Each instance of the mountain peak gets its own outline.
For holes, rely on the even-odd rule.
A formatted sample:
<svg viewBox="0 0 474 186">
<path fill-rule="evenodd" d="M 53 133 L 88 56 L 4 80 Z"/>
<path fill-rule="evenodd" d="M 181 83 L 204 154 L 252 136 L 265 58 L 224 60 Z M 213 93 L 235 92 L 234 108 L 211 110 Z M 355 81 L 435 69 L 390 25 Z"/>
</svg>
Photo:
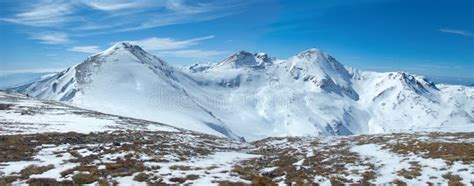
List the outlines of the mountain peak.
<svg viewBox="0 0 474 186">
<path fill-rule="evenodd" d="M 133 45 L 128 42 L 118 42 L 116 43 L 111 47 L 125 47 L 123 48 L 128 47 L 132 46 Z"/>
<path fill-rule="evenodd" d="M 164 73 L 170 73 L 166 62 L 142 49 L 140 46 L 136 45 L 126 42 L 118 42 L 113 45 L 107 49 L 101 52 L 91 56 L 79 64 L 77 65 L 76 69 L 79 69 L 78 72 L 85 73 L 89 73 L 89 71 L 95 71 L 92 69 L 98 68 L 107 63 L 115 64 L 119 66 L 123 64 L 139 63 L 149 67 L 149 68 L 156 69 L 160 68 L 162 70 L 167 72 Z"/>
<path fill-rule="evenodd" d="M 297 54 L 297 55 L 292 58 L 304 61 L 313 63 L 313 62 L 326 64 L 327 65 L 333 66 L 340 69 L 344 68 L 342 64 L 338 62 L 335 58 L 319 49 L 315 48 L 311 48 Z"/>
<path fill-rule="evenodd" d="M 407 88 L 414 90 L 418 93 L 422 93 L 429 92 L 430 89 L 433 89 L 438 90 L 438 89 L 435 84 L 431 81 L 422 76 L 413 75 L 405 72 L 400 71 L 398 72 L 389 73 L 388 78 L 399 81 Z"/>
<path fill-rule="evenodd" d="M 264 62 L 271 61 L 272 59 L 272 58 L 269 54 L 261 52 L 257 53 L 255 53 L 254 56 L 258 59 L 259 59 Z"/>
<path fill-rule="evenodd" d="M 252 56 L 253 54 L 247 51 L 239 51 L 235 53 L 234 53 L 230 56 L 228 57 L 230 58 L 234 57 L 241 58 L 243 57 Z"/>
<path fill-rule="evenodd" d="M 258 61 L 256 62 L 266 62 L 271 61 L 272 58 L 271 57 L 269 54 L 261 52 L 255 53 L 253 53 L 245 51 L 240 51 L 238 52 L 237 52 L 228 57 L 227 59 L 232 59 L 237 60 L 249 58 L 254 58 Z"/>
<path fill-rule="evenodd" d="M 297 54 L 297 57 L 302 58 L 312 59 L 315 58 L 327 58 L 328 55 L 323 52 L 320 50 L 316 48 L 311 48 Z"/>
<path fill-rule="evenodd" d="M 136 45 L 132 45 L 131 43 L 127 42 L 118 42 L 116 43 L 107 49 L 108 50 L 112 49 L 113 50 L 123 49 L 127 49 L 135 47 L 139 47 Z"/>
<path fill-rule="evenodd" d="M 134 53 L 139 53 L 144 54 L 146 53 L 140 46 L 131 44 L 132 43 L 126 42 L 118 42 L 116 43 L 101 53 L 104 54 L 111 54 L 115 52 L 115 51 L 122 50 L 128 51 Z"/>
<path fill-rule="evenodd" d="M 306 50 L 300 53 L 322 53 L 322 51 L 320 49 L 316 48 L 310 48 Z"/>
<path fill-rule="evenodd" d="M 251 140 L 266 137 L 285 135 L 317 135 L 362 134 L 368 132 L 414 131 L 428 128 L 439 129 L 452 126 L 466 127 L 474 121 L 471 116 L 472 92 L 470 88 L 449 87 L 443 86 L 438 89 L 431 83 L 421 77 L 402 72 L 384 73 L 348 71 L 345 67 L 327 54 L 315 48 L 308 49 L 286 60 L 275 60 L 264 53 L 237 52 L 217 64 L 192 65 L 187 72 L 204 72 L 198 74 L 182 73 L 154 56 L 143 51 L 140 47 L 128 43 L 120 42 L 108 49 L 109 54 L 100 53 L 90 57 L 83 62 L 60 73 L 13 89 L 35 97 L 66 101 L 107 112 L 172 124 L 179 127 L 232 137 L 238 134 Z M 170 104 L 184 101 L 188 104 Z"/>
<path fill-rule="evenodd" d="M 272 59 L 268 54 L 264 53 L 253 53 L 245 51 L 240 51 L 235 53 L 234 53 L 215 66 L 217 68 L 231 68 L 231 69 L 244 67 L 245 68 L 250 67 L 254 68 L 255 67 L 259 67 L 259 68 L 272 63 Z"/>
</svg>

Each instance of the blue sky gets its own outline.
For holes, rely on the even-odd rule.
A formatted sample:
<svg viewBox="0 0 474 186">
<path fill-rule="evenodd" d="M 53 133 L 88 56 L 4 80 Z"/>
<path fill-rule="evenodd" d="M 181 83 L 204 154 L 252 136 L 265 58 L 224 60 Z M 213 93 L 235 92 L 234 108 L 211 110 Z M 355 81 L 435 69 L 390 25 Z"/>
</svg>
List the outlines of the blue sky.
<svg viewBox="0 0 474 186">
<path fill-rule="evenodd" d="M 345 65 L 365 70 L 384 71 L 405 71 L 438 79 L 466 79 L 474 84 L 474 0 L 435 1 L 429 0 L 342 0 L 280 1 L 275 0 L 259 1 L 208 0 L 204 1 L 152 0 L 130 1 L 126 0 L 106 1 L 88 1 L 84 0 L 68 1 L 10 1 L 0 0 L 0 73 L 23 72 L 39 72 L 56 71 L 80 62 L 91 54 L 105 49 L 115 42 L 126 41 L 140 45 L 148 51 L 164 59 L 169 63 L 178 65 L 199 62 L 218 61 L 237 51 L 266 52 L 278 58 L 284 59 L 308 48 L 318 48 L 329 53 Z"/>
</svg>

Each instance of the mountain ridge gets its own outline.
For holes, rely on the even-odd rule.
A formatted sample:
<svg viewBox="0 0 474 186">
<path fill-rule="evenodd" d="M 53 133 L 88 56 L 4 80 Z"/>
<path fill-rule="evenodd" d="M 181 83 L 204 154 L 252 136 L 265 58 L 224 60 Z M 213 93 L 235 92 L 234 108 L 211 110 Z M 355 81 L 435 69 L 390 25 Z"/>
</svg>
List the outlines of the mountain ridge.
<svg viewBox="0 0 474 186">
<path fill-rule="evenodd" d="M 466 87 L 460 90 L 444 84 L 442 89 L 425 78 L 402 72 L 381 73 L 364 71 L 348 68 L 331 56 L 318 49 L 312 48 L 301 52 L 286 60 L 278 60 L 265 53 L 253 53 L 242 51 L 235 53 L 218 63 L 197 65 L 181 68 L 174 68 L 159 58 L 146 52 L 138 46 L 125 43 L 117 43 L 105 51 L 92 55 L 83 62 L 51 77 L 11 89 L 32 96 L 63 101 L 93 109 L 170 124 L 189 129 L 238 139 L 242 136 L 250 140 L 273 136 L 330 135 L 342 135 L 431 129 L 436 130 L 452 130 L 445 126 L 457 124 L 468 126 L 474 123 L 472 113 L 474 102 L 473 89 Z M 130 113 L 130 106 L 136 112 Z"/>
</svg>

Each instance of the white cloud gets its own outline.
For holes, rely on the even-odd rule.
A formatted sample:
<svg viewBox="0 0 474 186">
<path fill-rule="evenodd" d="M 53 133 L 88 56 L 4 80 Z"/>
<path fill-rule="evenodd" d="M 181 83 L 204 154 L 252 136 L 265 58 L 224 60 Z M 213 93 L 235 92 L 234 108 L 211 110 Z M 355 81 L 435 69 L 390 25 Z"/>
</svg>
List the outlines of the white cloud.
<svg viewBox="0 0 474 186">
<path fill-rule="evenodd" d="M 440 31 L 442 32 L 454 34 L 470 37 L 474 36 L 474 33 L 466 30 L 455 29 L 447 28 L 441 28 Z"/>
<path fill-rule="evenodd" d="M 211 35 L 209 36 L 202 37 L 186 40 L 175 40 L 171 38 L 160 38 L 154 37 L 141 40 L 129 41 L 120 41 L 123 42 L 127 42 L 141 47 L 146 50 L 152 51 L 167 50 L 171 50 L 188 48 L 188 47 L 196 45 L 201 41 L 211 39 L 215 36 Z"/>
<path fill-rule="evenodd" d="M 73 3 L 54 2 L 50 3 L 44 2 L 40 2 L 38 3 L 29 5 L 20 12 L 10 17 L 1 19 L 5 21 L 18 24 L 40 27 L 57 26 L 63 23 L 69 22 L 78 18 L 70 15 L 73 13 Z"/>
<path fill-rule="evenodd" d="M 210 4 L 203 4 L 196 6 L 191 6 L 186 4 L 179 0 L 170 0 L 172 1 L 167 1 L 165 6 L 170 10 L 181 13 L 182 14 L 194 14 L 201 13 L 209 11 L 211 11 L 216 8 L 214 7 Z"/>
<path fill-rule="evenodd" d="M 223 12 L 215 14 L 195 15 L 183 14 L 177 13 L 169 14 L 153 15 L 155 16 L 151 19 L 146 20 L 139 25 L 130 26 L 128 27 L 119 29 L 114 32 L 124 32 L 140 30 L 146 29 L 166 26 L 173 25 L 190 23 L 208 21 L 235 14 L 235 12 L 231 11 L 228 12 Z"/>
<path fill-rule="evenodd" d="M 150 14 L 150 18 L 144 20 L 137 25 L 132 25 L 116 30 L 116 32 L 123 32 L 139 30 L 152 28 L 173 25 L 207 21 L 212 20 L 231 15 L 237 14 L 241 11 L 243 6 L 247 6 L 251 1 L 217 1 L 212 3 L 208 3 L 188 4 L 181 1 L 176 0 L 167 1 L 165 8 L 169 11 L 163 13 Z"/>
<path fill-rule="evenodd" d="M 94 9 L 104 11 L 115 11 L 129 9 L 144 7 L 144 6 L 146 1 L 123 1 L 97 0 L 85 0 L 81 2 Z"/>
<path fill-rule="evenodd" d="M 44 0 L 33 3 L 28 3 L 20 4 L 18 13 L 6 17 L 0 20 L 12 23 L 38 27 L 56 27 L 66 23 L 71 25 L 70 30 L 81 28 L 83 24 L 95 25 L 112 24 L 117 31 L 130 31 L 169 25 L 203 21 L 217 18 L 235 13 L 239 8 L 236 7 L 248 4 L 247 2 L 236 1 L 212 1 L 205 3 L 198 3 L 190 1 L 170 0 L 163 0 L 159 1 L 149 0 L 134 1 L 128 0 L 90 0 L 72 1 L 50 0 Z M 97 10 L 108 14 L 103 15 L 84 13 L 84 8 L 91 10 Z M 99 29 L 103 27 L 94 26 Z M 79 24 L 70 24 L 72 23 L 81 23 Z"/>
<path fill-rule="evenodd" d="M 251 1 L 226 0 L 228 1 L 212 0 L 204 2 L 173 0 L 142 0 L 138 1 L 128 0 L 79 0 L 75 1 L 53 0 L 39 0 L 37 1 L 24 1 L 12 2 L 12 6 L 6 7 L 11 9 L 4 14 L 0 19 L 0 21 L 32 27 L 34 32 L 30 37 L 46 44 L 60 44 L 70 42 L 76 37 L 87 37 L 93 35 L 101 35 L 113 32 L 126 32 L 171 25 L 207 21 L 238 13 L 244 10 L 243 7 L 249 5 Z M 149 38 L 148 40 L 136 41 L 145 48 L 156 50 L 181 49 L 195 45 L 198 41 L 178 41 L 168 38 Z M 50 30 L 54 30 L 60 34 L 42 34 Z"/>
<path fill-rule="evenodd" d="M 97 53 L 102 51 L 100 50 L 99 46 L 76 46 L 68 49 L 66 50 L 70 51 L 86 53 Z"/>
<path fill-rule="evenodd" d="M 207 58 L 224 54 L 225 52 L 222 51 L 210 50 L 190 49 L 190 47 L 197 45 L 202 41 L 207 40 L 214 38 L 213 34 L 208 36 L 200 37 L 191 39 L 183 40 L 177 40 L 170 38 L 163 38 L 153 37 L 140 40 L 128 41 L 119 41 L 122 42 L 127 42 L 131 44 L 137 45 L 148 51 L 156 52 L 158 56 L 167 56 L 185 58 Z"/>
<path fill-rule="evenodd" d="M 166 51 L 162 51 L 158 52 L 158 55 L 161 56 L 168 56 L 186 58 L 207 58 L 216 56 L 221 55 L 226 53 L 222 51 L 208 50 L 197 50 L 191 49 L 189 50 L 182 50 Z"/>
<path fill-rule="evenodd" d="M 38 40 L 42 43 L 47 44 L 64 44 L 69 42 L 70 41 L 68 35 L 64 33 L 60 32 L 41 32 L 39 33 L 33 33 L 31 37 L 33 39 Z"/>
</svg>

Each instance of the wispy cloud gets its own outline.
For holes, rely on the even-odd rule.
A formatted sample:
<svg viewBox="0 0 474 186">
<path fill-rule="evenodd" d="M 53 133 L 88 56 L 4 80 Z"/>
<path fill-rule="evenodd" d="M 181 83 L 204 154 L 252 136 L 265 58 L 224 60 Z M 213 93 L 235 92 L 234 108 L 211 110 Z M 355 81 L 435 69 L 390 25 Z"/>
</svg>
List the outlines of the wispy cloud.
<svg viewBox="0 0 474 186">
<path fill-rule="evenodd" d="M 75 52 L 90 53 L 97 53 L 101 51 L 99 47 L 100 46 L 74 46 L 76 47 L 69 48 L 66 50 Z"/>
<path fill-rule="evenodd" d="M 213 3 L 209 3 L 187 4 L 178 0 L 173 1 L 168 1 L 165 7 L 168 11 L 161 13 L 155 14 L 151 14 L 150 18 L 146 19 L 138 25 L 133 25 L 123 28 L 116 30 L 116 32 L 122 32 L 140 30 L 171 25 L 190 23 L 207 21 L 217 19 L 223 17 L 232 15 L 237 14 L 243 9 L 242 7 L 249 5 L 251 1 L 217 1 Z"/>
<path fill-rule="evenodd" d="M 217 8 L 218 7 L 215 7 L 211 4 L 205 4 L 189 5 L 182 2 L 184 1 L 179 0 L 176 0 L 172 1 L 167 1 L 167 4 L 166 2 L 165 7 L 172 11 L 181 13 L 182 14 L 194 14 L 206 12 L 211 11 Z"/>
<path fill-rule="evenodd" d="M 208 36 L 191 39 L 185 40 L 177 40 L 170 38 L 159 38 L 155 37 L 143 39 L 144 40 L 126 41 L 120 41 L 123 42 L 127 42 L 132 44 L 141 46 L 143 49 L 151 51 L 167 50 L 182 49 L 187 48 L 191 46 L 197 45 L 200 41 L 206 40 L 214 38 L 214 37 L 215 36 L 212 35 Z"/>
<path fill-rule="evenodd" d="M 96 1 L 98 0 L 93 1 L 89 0 L 84 0 L 83 3 L 88 6 L 94 9 L 104 11 L 115 11 L 128 9 L 139 8 L 146 6 L 146 2 L 151 3 L 148 1 L 143 0 L 141 1 L 121 1 L 113 0 L 115 1 L 108 0 L 104 0 Z"/>
<path fill-rule="evenodd" d="M 68 35 L 66 33 L 58 32 L 41 32 L 39 33 L 32 33 L 31 39 L 39 40 L 39 41 L 44 44 L 64 44 L 70 42 Z"/>
<path fill-rule="evenodd" d="M 74 40 L 74 38 L 105 34 L 113 32 L 127 32 L 153 28 L 171 25 L 192 23 L 206 21 L 216 19 L 225 16 L 236 14 L 242 12 L 244 7 L 254 2 L 250 1 L 229 0 L 225 1 L 217 0 L 196 1 L 180 0 L 142 0 L 138 1 L 128 0 L 80 0 L 74 1 L 52 0 L 40 0 L 36 1 L 28 1 L 13 3 L 12 10 L 6 11 L 0 20 L 7 23 L 28 26 L 34 32 L 44 33 L 50 30 L 65 33 L 54 37 L 45 35 L 31 34 L 31 38 L 35 38 L 43 43 L 52 44 L 58 44 Z M 153 43 L 174 43 L 174 40 L 169 40 L 157 38 L 147 41 Z"/>
<path fill-rule="evenodd" d="M 186 58 L 207 58 L 222 55 L 226 53 L 227 52 L 222 51 L 210 50 L 197 50 L 192 49 L 188 50 L 184 50 L 166 51 L 162 51 L 158 52 L 158 55 L 161 56 L 168 56 Z"/>
<path fill-rule="evenodd" d="M 105 23 L 108 25 L 115 25 L 113 28 L 119 31 L 127 31 L 144 29 L 168 25 L 202 21 L 216 18 L 234 13 L 235 7 L 246 5 L 250 3 L 233 0 L 225 1 L 212 0 L 205 3 L 200 3 L 191 1 L 171 0 L 156 1 L 148 0 L 135 1 L 125 0 L 111 1 L 113 0 L 86 0 L 76 1 L 45 0 L 32 3 L 23 3 L 27 5 L 19 8 L 17 13 L 13 15 L 8 15 L 1 20 L 12 23 L 38 27 L 56 27 L 64 23 L 70 24 L 70 27 L 64 28 L 73 31 L 85 24 L 94 25 L 102 25 Z M 94 26 L 89 28 L 103 29 L 103 27 Z M 73 23 L 82 23 L 80 24 L 71 24 Z"/>
<path fill-rule="evenodd" d="M 140 40 L 128 41 L 119 41 L 122 42 L 127 42 L 131 44 L 137 45 L 148 51 L 154 52 L 160 56 L 165 56 L 185 58 L 207 58 L 224 54 L 226 53 L 223 51 L 211 50 L 191 49 L 191 47 L 198 45 L 202 41 L 208 40 L 214 38 L 214 35 L 210 35 L 208 36 L 195 38 L 184 40 L 178 40 L 170 38 L 163 38 L 153 37 Z"/>
<path fill-rule="evenodd" d="M 33 4 L 29 4 L 28 6 L 24 7 L 22 11 L 12 16 L 1 19 L 7 22 L 30 26 L 40 27 L 44 27 L 57 26 L 70 21 L 77 18 L 71 15 L 73 12 L 73 8 L 74 8 L 72 3 L 56 2 L 41 2 L 43 1 Z"/>
<path fill-rule="evenodd" d="M 466 30 L 457 29 L 447 28 L 441 28 L 440 31 L 443 32 L 447 33 L 460 35 L 470 37 L 474 36 L 474 33 L 470 31 Z"/>
</svg>

